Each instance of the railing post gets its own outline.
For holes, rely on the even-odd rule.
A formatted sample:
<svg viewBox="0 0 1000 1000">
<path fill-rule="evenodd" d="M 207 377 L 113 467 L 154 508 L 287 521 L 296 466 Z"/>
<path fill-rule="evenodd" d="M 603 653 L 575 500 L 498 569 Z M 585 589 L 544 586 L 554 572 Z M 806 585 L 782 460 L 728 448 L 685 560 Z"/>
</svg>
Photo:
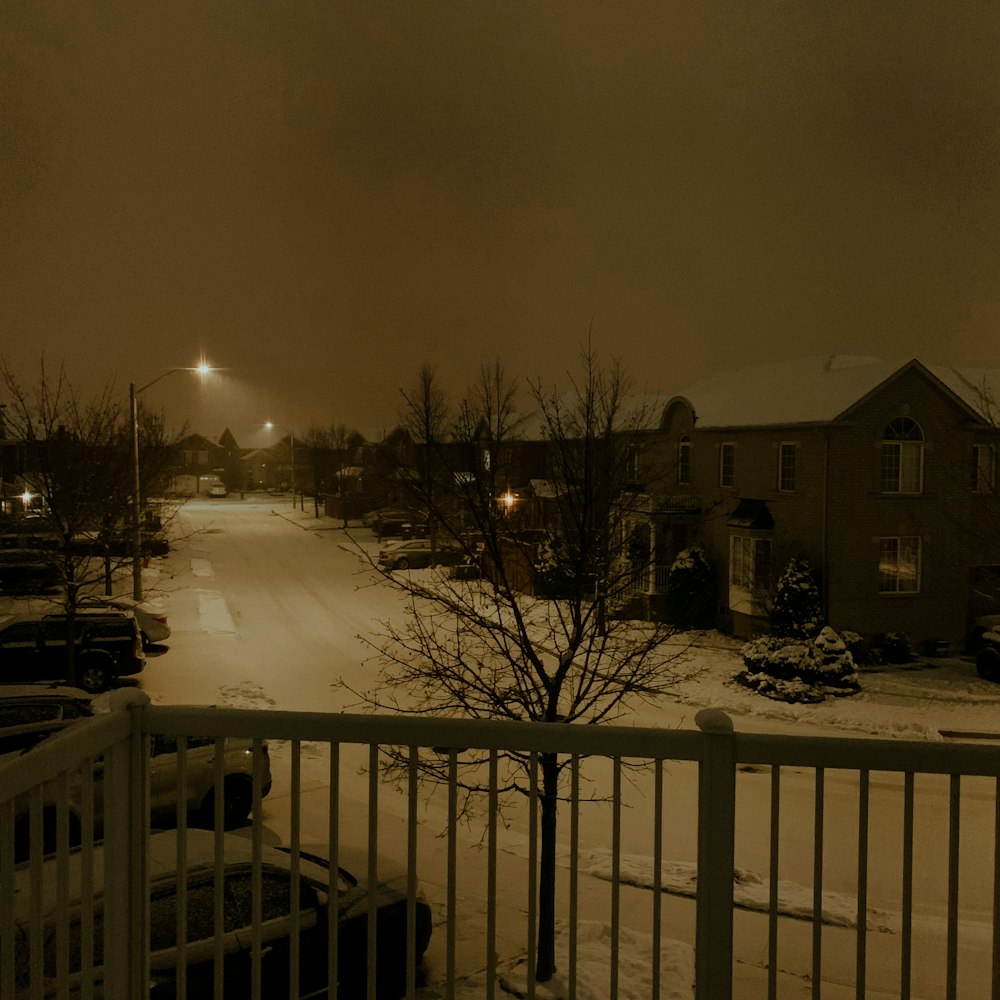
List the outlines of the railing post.
<svg viewBox="0 0 1000 1000">
<path fill-rule="evenodd" d="M 143 730 L 143 711 L 150 699 L 140 691 L 123 689 L 113 693 L 110 700 L 111 711 L 128 711 L 133 721 L 128 741 L 114 745 L 105 756 L 104 789 L 104 965 L 105 973 L 104 996 L 111 1000 L 131 1000 L 148 992 L 147 958 L 148 942 L 148 895 L 146 869 L 148 824 L 147 787 L 148 756 Z"/>
<path fill-rule="evenodd" d="M 716 709 L 707 709 L 696 713 L 695 722 L 704 735 L 704 749 L 699 769 L 697 908 L 695 954 L 695 992 L 699 1000 L 732 1000 L 733 895 L 735 818 L 735 751 L 733 723 L 725 713 Z"/>
</svg>

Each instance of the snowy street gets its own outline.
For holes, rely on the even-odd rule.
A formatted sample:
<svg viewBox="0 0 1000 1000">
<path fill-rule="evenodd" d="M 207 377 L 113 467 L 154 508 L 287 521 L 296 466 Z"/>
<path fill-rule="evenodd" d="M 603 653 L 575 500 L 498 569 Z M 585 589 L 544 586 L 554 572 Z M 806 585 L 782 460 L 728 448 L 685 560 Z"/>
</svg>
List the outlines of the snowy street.
<svg viewBox="0 0 1000 1000">
<path fill-rule="evenodd" d="M 361 689 L 374 681 L 375 666 L 359 636 L 400 611 L 399 597 L 360 560 L 349 537 L 333 520 L 294 510 L 288 496 L 256 499 L 192 500 L 182 508 L 172 552 L 145 573 L 147 596 L 167 609 L 172 633 L 164 651 L 154 651 L 137 683 L 157 703 L 340 712 L 356 710 L 332 684 L 338 677 Z M 739 667 L 738 642 L 713 633 L 683 655 L 684 678 L 669 701 L 641 707 L 627 724 L 689 729 L 699 708 L 722 707 L 742 731 L 941 740 L 943 732 L 1000 733 L 1000 688 L 978 679 L 971 663 L 958 659 L 862 674 L 863 694 L 853 698 L 800 707 L 773 702 L 727 683 Z M 779 951 L 779 997 L 809 997 L 811 915 L 814 774 L 782 770 L 781 898 L 784 914 Z M 857 835 L 857 776 L 832 771 L 825 776 L 825 809 L 823 997 L 853 997 L 854 936 L 837 927 L 854 919 Z M 753 911 L 767 896 L 769 775 L 746 767 L 738 779 L 736 995 L 747 1000 L 762 995 L 767 963 L 766 918 Z M 899 814 L 897 777 L 871 775 L 868 996 L 898 995 Z M 988 920 L 992 911 L 992 838 L 995 785 L 979 778 L 963 784 L 961 928 L 960 997 L 987 996 Z M 947 779 L 918 779 L 914 996 L 941 997 L 947 833 Z M 691 864 L 696 858 L 695 766 L 669 763 L 665 769 L 664 929 L 669 938 L 692 941 Z M 632 888 L 623 889 L 622 910 L 627 927 L 648 933 L 652 913 L 650 775 L 643 771 L 624 783 L 623 859 Z M 474 823 L 460 829 L 459 973 L 469 978 L 470 998 L 482 963 L 482 925 L 473 918 L 486 864 Z M 609 897 L 606 850 L 611 841 L 611 807 L 597 804 L 582 806 L 581 914 L 605 920 Z M 433 900 L 445 874 L 445 796 L 439 793 L 421 804 L 420 874 Z M 327 748 L 303 746 L 303 841 L 326 837 Z M 275 841 L 287 837 L 289 747 L 271 745 L 275 787 L 264 803 L 264 824 Z M 526 886 L 526 817 L 515 808 L 502 831 L 502 886 Z M 341 810 L 367 811 L 366 751 L 344 751 Z M 381 797 L 380 839 L 387 853 L 401 854 L 405 843 L 405 802 L 387 787 Z M 523 951 L 527 889 L 502 898 L 500 950 Z M 588 760 L 585 773 L 596 791 L 607 788 L 608 763 Z M 431 944 L 431 985 L 441 969 L 443 934 Z M 670 979 L 671 996 L 688 997 L 682 975 Z M 351 528 L 359 543 L 373 544 L 369 530 Z M 642 997 L 642 989 L 622 985 L 621 997 Z M 560 816 L 560 843 L 568 844 L 568 820 Z M 581 958 L 581 975 L 605 975 Z M 674 972 L 682 973 L 683 961 L 675 955 Z"/>
</svg>

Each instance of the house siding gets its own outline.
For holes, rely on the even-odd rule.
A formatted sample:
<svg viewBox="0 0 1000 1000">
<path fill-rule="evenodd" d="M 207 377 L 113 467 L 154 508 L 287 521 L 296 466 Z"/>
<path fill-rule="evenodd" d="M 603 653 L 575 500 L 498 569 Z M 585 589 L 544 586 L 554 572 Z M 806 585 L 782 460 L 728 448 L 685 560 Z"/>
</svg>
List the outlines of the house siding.
<svg viewBox="0 0 1000 1000">
<path fill-rule="evenodd" d="M 794 554 L 804 555 L 813 566 L 829 623 L 868 635 L 903 631 L 915 646 L 929 640 L 945 640 L 954 651 L 962 648 L 971 616 L 990 610 L 988 596 L 973 596 L 970 581 L 978 566 L 1000 566 L 1000 502 L 995 489 L 974 493 L 970 482 L 973 443 L 997 445 L 998 431 L 976 418 L 920 365 L 908 365 L 835 420 L 812 425 L 701 427 L 684 418 L 691 410 L 677 405 L 666 408 L 656 448 L 665 464 L 674 459 L 682 433 L 691 439 L 691 485 L 674 489 L 698 495 L 700 513 L 694 532 L 719 573 L 717 626 L 743 637 L 767 631 L 767 615 L 731 611 L 729 596 L 730 535 L 734 534 L 770 539 L 775 581 Z M 886 424 L 897 417 L 908 417 L 919 425 L 923 436 L 923 491 L 915 495 L 883 492 L 881 477 L 882 441 Z M 916 593 L 879 593 L 879 539 L 912 536 L 921 538 L 920 587 Z M 763 501 L 774 522 L 769 530 L 733 527 L 728 522 L 741 500 Z M 795 489 L 779 489 L 779 453 L 782 444 L 795 444 Z M 733 485 L 725 488 L 719 484 L 720 450 L 725 442 L 733 445 Z"/>
</svg>

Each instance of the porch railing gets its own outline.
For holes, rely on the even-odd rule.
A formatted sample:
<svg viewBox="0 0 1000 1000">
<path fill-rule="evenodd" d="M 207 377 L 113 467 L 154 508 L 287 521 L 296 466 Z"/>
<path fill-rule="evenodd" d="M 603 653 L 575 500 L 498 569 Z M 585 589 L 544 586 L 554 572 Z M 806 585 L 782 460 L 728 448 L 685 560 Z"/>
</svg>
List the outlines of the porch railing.
<svg viewBox="0 0 1000 1000">
<path fill-rule="evenodd" d="M 291 846 L 293 865 L 310 842 L 320 841 L 334 860 L 352 840 L 368 858 L 360 879 L 374 886 L 383 852 L 403 858 L 411 927 L 419 874 L 436 916 L 425 986 L 421 987 L 411 939 L 404 960 L 409 995 L 499 997 L 513 978 L 534 998 L 540 855 L 540 762 L 553 753 L 568 764 L 560 795 L 557 895 L 561 985 L 568 996 L 619 996 L 623 975 L 642 976 L 653 999 L 687 985 L 699 1000 L 801 995 L 806 982 L 812 995 L 1000 999 L 1000 798 L 1000 754 L 990 746 L 736 733 L 722 712 L 700 712 L 693 731 L 156 706 L 135 693 L 109 715 L 84 722 L 0 768 L 0 997 L 96 996 L 130 1000 L 147 995 L 151 980 L 149 887 L 149 738 L 154 733 L 179 738 L 176 775 L 183 802 L 190 754 L 187 738 L 253 740 L 255 801 L 247 835 L 257 859 L 264 843 L 279 839 Z M 176 996 L 185 996 L 187 880 L 177 881 Z M 462 822 L 468 760 L 481 751 L 483 811 Z M 586 924 L 600 922 L 605 983 L 594 994 Z M 440 794 L 421 789 L 418 764 L 425 756 L 440 762 L 446 782 Z M 512 751 L 523 757 L 527 768 L 505 815 L 506 761 Z M 263 740 L 269 741 L 274 787 L 262 800 Z M 388 780 L 385 751 L 401 747 L 403 766 L 396 784 Z M 259 905 L 248 938 L 257 961 L 264 952 Z M 638 934 L 646 943 L 642 968 L 621 959 Z M 97 860 L 113 876 L 95 899 L 90 889 Z M 221 820 L 223 773 L 216 763 L 216 821 Z M 16 844 L 27 843 L 31 861 L 14 866 Z M 186 871 L 185 837 L 178 836 L 177 869 Z M 259 968 L 247 995 L 261 996 Z M 293 956 L 299 931 L 297 910 L 292 916 Z M 184 834 L 189 816 L 179 809 L 176 823 Z M 221 935 L 213 959 L 222 968 Z M 374 934 L 367 961 L 374 970 Z M 95 849 L 95 825 L 104 843 Z"/>
</svg>

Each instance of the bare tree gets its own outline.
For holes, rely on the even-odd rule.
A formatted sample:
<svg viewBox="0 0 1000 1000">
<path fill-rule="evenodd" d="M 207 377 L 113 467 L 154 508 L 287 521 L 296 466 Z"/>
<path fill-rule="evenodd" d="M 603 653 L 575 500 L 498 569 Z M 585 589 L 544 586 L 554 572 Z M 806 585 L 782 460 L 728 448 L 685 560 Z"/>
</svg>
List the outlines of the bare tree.
<svg viewBox="0 0 1000 1000">
<path fill-rule="evenodd" d="M 670 689 L 678 679 L 669 662 L 679 654 L 663 645 L 673 632 L 667 625 L 623 620 L 618 614 L 634 579 L 632 565 L 619 548 L 624 527 L 644 501 L 630 489 L 625 460 L 630 441 L 649 423 L 650 412 L 627 397 L 627 380 L 618 366 L 603 371 L 589 349 L 567 395 L 559 396 L 534 383 L 529 386 L 536 413 L 526 420 L 514 409 L 515 387 L 498 363 L 486 368 L 459 406 L 448 440 L 435 440 L 433 490 L 422 489 L 420 498 L 447 537 L 482 565 L 482 577 L 470 580 L 446 573 L 385 573 L 385 577 L 409 596 L 408 611 L 402 623 L 382 622 L 380 634 L 369 640 L 381 668 L 375 688 L 356 693 L 368 707 L 405 713 L 572 724 L 598 724 L 616 719 L 630 702 L 654 698 Z M 554 973 L 557 808 L 565 759 L 541 753 L 539 918 L 536 980 L 547 981 Z M 534 501 L 511 492 L 532 437 L 543 444 L 549 472 Z M 471 809 L 473 796 L 488 789 L 482 774 L 486 758 L 465 750 L 459 766 L 464 810 Z M 526 793 L 530 785 L 531 757 L 511 751 L 501 755 L 503 792 Z M 446 757 L 430 753 L 420 760 L 421 773 L 431 781 L 447 782 L 454 752 Z M 390 767 L 407 764 L 389 753 Z"/>
<path fill-rule="evenodd" d="M 348 495 L 348 485 L 350 481 L 349 468 L 353 452 L 361 438 L 359 433 L 342 423 L 335 423 L 330 425 L 327 432 L 331 456 L 331 482 L 335 481 L 343 528 L 348 528 L 350 499 Z"/>
<path fill-rule="evenodd" d="M 52 377 L 43 361 L 37 382 L 29 388 L 22 383 L 4 361 L 0 360 L 0 380 L 9 398 L 5 412 L 8 436 L 21 444 L 20 478 L 26 491 L 37 499 L 32 514 L 47 544 L 38 553 L 54 570 L 59 584 L 60 598 L 67 616 L 70 684 L 76 681 L 72 639 L 76 610 L 84 594 L 102 585 L 108 594 L 115 569 L 129 562 L 128 527 L 132 501 L 133 467 L 131 449 L 131 426 L 126 401 L 109 384 L 85 402 L 69 380 L 63 367 Z M 143 413 L 140 417 L 142 496 L 168 471 L 172 452 L 160 417 Z"/>
<path fill-rule="evenodd" d="M 305 446 L 308 451 L 311 470 L 314 515 L 317 519 L 320 515 L 319 507 L 321 494 L 325 492 L 331 453 L 330 431 L 314 426 L 309 426 L 304 439 Z"/>
<path fill-rule="evenodd" d="M 421 367 L 414 385 L 410 388 L 400 390 L 403 401 L 400 424 L 408 433 L 416 449 L 419 481 L 415 486 L 415 492 L 420 503 L 430 512 L 437 506 L 436 482 L 440 475 L 439 458 L 442 447 L 448 436 L 449 411 L 447 398 L 441 389 L 433 366 L 425 362 Z M 435 549 L 439 519 L 432 518 L 429 525 L 431 548 Z"/>
</svg>

